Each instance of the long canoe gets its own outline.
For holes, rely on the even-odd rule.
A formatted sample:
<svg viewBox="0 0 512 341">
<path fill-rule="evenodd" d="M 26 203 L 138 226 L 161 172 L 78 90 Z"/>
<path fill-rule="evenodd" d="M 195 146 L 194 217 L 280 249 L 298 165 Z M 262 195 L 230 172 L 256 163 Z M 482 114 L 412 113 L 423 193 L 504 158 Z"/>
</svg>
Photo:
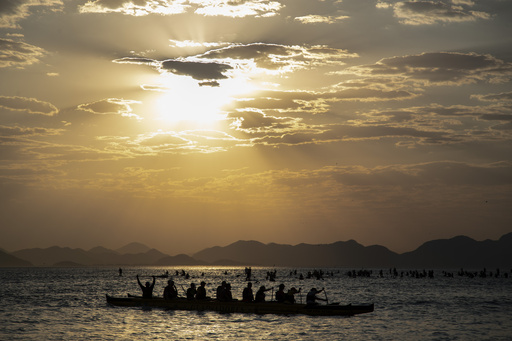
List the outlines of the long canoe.
<svg viewBox="0 0 512 341">
<path fill-rule="evenodd" d="M 292 304 L 272 302 L 252 303 L 248 303 L 240 301 L 222 302 L 215 300 L 189 300 L 182 298 L 167 300 L 160 298 L 145 299 L 140 297 L 113 297 L 106 294 L 107 303 L 115 306 L 134 307 L 148 307 L 163 308 L 171 310 L 218 311 L 216 312 L 233 313 L 275 314 L 293 315 L 300 314 L 320 316 L 350 316 L 358 314 L 368 313 L 374 311 L 374 304 L 342 305 L 336 304 L 311 306 L 304 304 Z"/>
</svg>

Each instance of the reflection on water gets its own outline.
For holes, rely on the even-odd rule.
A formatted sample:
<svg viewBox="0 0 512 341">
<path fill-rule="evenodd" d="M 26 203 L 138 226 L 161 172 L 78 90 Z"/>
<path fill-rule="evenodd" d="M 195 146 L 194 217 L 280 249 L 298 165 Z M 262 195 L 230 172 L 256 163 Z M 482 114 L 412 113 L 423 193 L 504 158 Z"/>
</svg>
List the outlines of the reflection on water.
<svg viewBox="0 0 512 341">
<path fill-rule="evenodd" d="M 309 269 L 297 269 L 297 276 L 288 268 L 277 268 L 276 282 L 266 281 L 267 268 L 253 268 L 254 286 L 276 287 L 281 283 L 302 289 L 303 294 L 296 297 L 298 301 L 305 300 L 305 293 L 312 287 L 325 288 L 329 302 L 354 303 L 375 303 L 375 312 L 351 317 L 325 317 L 240 314 L 224 314 L 213 312 L 172 311 L 161 309 L 151 309 L 112 307 L 106 304 L 105 295 L 124 296 L 128 293 L 140 294 L 135 275 L 140 274 L 143 282 L 151 276 L 161 274 L 168 270 L 171 275 L 183 268 L 133 267 L 123 269 L 123 276 L 119 276 L 118 268 L 39 268 L 1 269 L 0 340 L 74 340 L 78 339 L 101 340 L 146 340 L 150 339 L 189 340 L 245 340 L 282 340 L 367 339 L 490 340 L 509 340 L 512 333 L 512 278 L 444 277 L 441 271 L 436 271 L 433 278 L 392 277 L 387 273 L 382 277 L 377 276 L 378 270 L 373 271 L 371 276 L 352 278 L 346 275 L 347 269 L 325 269 L 324 279 L 297 279 L 300 272 L 305 274 Z M 198 284 L 202 279 L 207 283 L 208 295 L 213 296 L 216 288 L 223 279 L 231 283 L 234 298 L 240 298 L 246 283 L 243 267 L 189 267 L 183 269 L 191 275 L 189 279 L 179 276 L 173 276 L 181 296 L 192 281 Z M 154 293 L 160 297 L 168 279 L 158 277 Z"/>
</svg>

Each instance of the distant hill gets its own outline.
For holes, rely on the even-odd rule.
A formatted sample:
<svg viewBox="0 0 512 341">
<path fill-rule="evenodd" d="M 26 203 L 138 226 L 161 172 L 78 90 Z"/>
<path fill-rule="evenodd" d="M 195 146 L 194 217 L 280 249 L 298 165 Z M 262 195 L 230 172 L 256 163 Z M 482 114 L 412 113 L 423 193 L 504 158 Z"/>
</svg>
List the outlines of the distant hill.
<svg viewBox="0 0 512 341">
<path fill-rule="evenodd" d="M 114 251 L 100 246 L 88 250 L 64 248 L 55 246 L 45 249 L 36 248 L 20 250 L 12 253 L 0 252 L 0 266 L 76 266 L 107 265 L 146 265 L 169 266 L 214 265 L 249 266 L 329 267 L 379 268 L 386 267 L 409 268 L 477 268 L 512 267 L 512 232 L 496 240 L 477 241 L 465 236 L 459 236 L 449 239 L 433 240 L 425 243 L 414 251 L 398 254 L 381 245 L 364 246 L 353 240 L 336 242 L 329 244 L 305 244 L 291 245 L 270 243 L 266 244 L 256 241 L 239 241 L 223 247 L 217 246 L 205 249 L 190 256 L 182 254 L 171 256 L 139 243 L 132 243 Z"/>
<path fill-rule="evenodd" d="M 166 266 L 178 266 L 182 265 L 187 266 L 187 265 L 191 266 L 196 265 L 208 265 L 209 263 L 207 262 L 199 261 L 187 255 L 183 254 L 178 254 L 180 255 L 172 256 L 166 256 L 162 258 L 155 262 L 155 265 Z"/>
<path fill-rule="evenodd" d="M 37 248 L 20 250 L 12 253 L 16 257 L 26 260 L 37 266 L 52 266 L 57 263 L 64 262 L 71 262 L 79 264 L 89 264 L 94 263 L 94 256 L 82 249 L 73 249 L 66 247 L 53 246 L 45 249 Z"/>
<path fill-rule="evenodd" d="M 129 244 L 115 250 L 116 251 L 121 254 L 136 254 L 143 253 L 147 252 L 151 250 L 151 248 L 143 244 L 136 242 L 134 242 Z"/>
<path fill-rule="evenodd" d="M 425 243 L 414 251 L 401 254 L 399 264 L 410 267 L 414 266 L 421 267 L 437 268 L 442 267 L 446 268 L 473 267 L 479 268 L 488 267 L 507 267 L 512 266 L 512 232 L 501 237 L 498 241 L 486 240 L 480 242 L 465 236 L 459 236 L 449 239 L 434 240 Z"/>
<path fill-rule="evenodd" d="M 55 246 L 45 249 L 37 248 L 20 250 L 13 253 L 13 255 L 21 259 L 28 261 L 37 266 L 58 266 L 74 264 L 86 266 L 95 265 L 158 265 L 159 260 L 169 256 L 155 249 L 150 249 L 141 253 L 133 253 L 121 254 L 116 251 L 107 249 L 102 247 L 97 247 L 87 251 L 80 249 L 63 248 Z"/>
<path fill-rule="evenodd" d="M 91 253 L 99 255 L 109 255 L 116 256 L 121 254 L 117 251 L 105 248 L 105 247 L 100 246 L 90 249 L 89 252 Z"/>
<path fill-rule="evenodd" d="M 419 267 L 430 268 L 455 268 L 512 267 L 512 232 L 503 236 L 497 241 L 487 240 L 479 242 L 464 236 L 460 236 L 449 239 L 435 240 L 427 242 L 414 251 L 401 254 L 397 254 L 382 246 L 376 245 L 365 247 L 353 240 L 320 245 L 300 244 L 295 246 L 278 244 L 264 244 L 254 241 L 239 241 L 224 247 L 214 247 L 205 249 L 193 255 L 194 258 L 212 263 L 229 260 L 235 261 L 245 265 L 312 267 L 360 267 L 367 268 L 390 267 L 415 268 Z"/>
<path fill-rule="evenodd" d="M 0 252 L 0 267 L 22 267 L 31 266 L 33 265 L 29 262 L 12 255 L 3 250 L 1 251 Z"/>
<path fill-rule="evenodd" d="M 318 266 L 329 267 L 341 266 L 374 267 L 387 266 L 396 262 L 398 255 L 382 246 L 371 246 L 365 247 L 352 240 L 350 241 L 316 245 L 306 244 L 300 244 L 295 246 L 280 244 L 265 244 L 254 241 L 239 241 L 224 247 L 215 247 L 202 250 L 192 256 L 197 259 L 214 263 L 222 261 L 232 260 L 245 265 L 312 267 Z"/>
</svg>

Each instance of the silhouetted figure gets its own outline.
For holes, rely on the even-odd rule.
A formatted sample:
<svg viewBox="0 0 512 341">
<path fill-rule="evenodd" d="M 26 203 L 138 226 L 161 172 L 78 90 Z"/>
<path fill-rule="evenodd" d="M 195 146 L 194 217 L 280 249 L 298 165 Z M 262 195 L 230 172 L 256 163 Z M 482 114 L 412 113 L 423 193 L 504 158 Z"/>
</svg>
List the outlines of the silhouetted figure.
<svg viewBox="0 0 512 341">
<path fill-rule="evenodd" d="M 295 294 L 300 292 L 301 290 L 302 289 L 297 290 L 295 287 L 291 287 L 293 288 L 289 289 L 285 296 L 285 298 L 284 302 L 289 303 L 295 303 L 295 298 L 294 296 Z"/>
<path fill-rule="evenodd" d="M 145 283 L 145 285 L 144 287 L 140 281 L 139 276 L 138 274 L 136 277 L 139 285 L 142 291 L 142 297 L 145 298 L 151 299 L 152 297 L 153 290 L 155 283 L 155 276 L 152 276 L 153 280 L 152 284 L 151 284 L 148 282 Z"/>
<path fill-rule="evenodd" d="M 197 289 L 196 295 L 196 299 L 200 300 L 204 300 L 207 298 L 206 294 L 206 290 L 205 285 L 207 284 L 203 281 L 202 281 Z"/>
<path fill-rule="evenodd" d="M 163 297 L 168 300 L 169 299 L 173 299 L 177 298 L 178 294 L 178 292 L 173 280 L 168 280 L 168 284 L 164 289 Z"/>
<path fill-rule="evenodd" d="M 227 301 L 228 299 L 227 290 L 226 285 L 227 287 L 227 283 L 224 281 L 222 281 L 221 285 L 218 286 L 216 290 L 216 299 L 219 301 Z"/>
<path fill-rule="evenodd" d="M 123 272 L 122 268 L 119 268 L 119 276 L 122 276 L 122 272 Z"/>
<path fill-rule="evenodd" d="M 284 291 L 285 286 L 284 284 L 280 284 L 279 286 L 279 290 L 276 292 L 275 297 L 276 301 L 279 303 L 284 303 L 286 296 L 285 292 Z"/>
<path fill-rule="evenodd" d="M 225 290 L 226 301 L 232 301 L 233 299 L 231 289 L 231 285 L 230 283 L 226 283 Z"/>
<path fill-rule="evenodd" d="M 255 302 L 265 302 L 265 296 L 266 296 L 265 292 L 271 290 L 271 288 L 267 289 L 266 290 L 265 286 L 261 286 L 259 290 L 257 291 L 255 299 Z"/>
<path fill-rule="evenodd" d="M 197 292 L 196 288 L 195 283 L 191 283 L 190 287 L 187 289 L 186 294 L 187 299 L 192 300 L 195 298 Z"/>
<path fill-rule="evenodd" d="M 254 301 L 254 297 L 252 287 L 252 283 L 250 282 L 249 281 L 246 288 L 244 288 L 242 295 L 242 301 L 245 302 L 252 302 Z"/>
<path fill-rule="evenodd" d="M 317 296 L 316 295 L 322 292 L 324 289 L 319 290 L 319 292 L 316 288 L 312 288 L 308 293 L 306 299 L 307 306 L 308 305 L 318 305 L 318 302 L 317 304 L 316 300 L 327 301 L 326 299 L 321 298 Z"/>
</svg>

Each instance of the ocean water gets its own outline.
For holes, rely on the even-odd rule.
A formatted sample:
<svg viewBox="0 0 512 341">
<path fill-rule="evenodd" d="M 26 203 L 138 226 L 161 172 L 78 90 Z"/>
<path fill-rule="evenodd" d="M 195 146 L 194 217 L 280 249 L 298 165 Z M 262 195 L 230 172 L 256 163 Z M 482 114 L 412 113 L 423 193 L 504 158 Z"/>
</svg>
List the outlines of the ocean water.
<svg viewBox="0 0 512 341">
<path fill-rule="evenodd" d="M 148 276 L 170 271 L 181 293 L 193 282 L 198 283 L 203 279 L 207 284 L 208 294 L 214 296 L 215 289 L 223 279 L 231 283 L 234 298 L 240 298 L 246 283 L 243 267 L 123 267 L 123 276 L 119 276 L 117 268 L 101 267 L 95 268 L 0 268 L 0 340 L 295 340 L 512 340 L 512 274 L 510 269 L 501 271 L 500 277 L 458 276 L 455 269 L 453 277 L 444 277 L 442 270 L 434 270 L 434 278 L 403 275 L 395 277 L 385 268 L 381 278 L 378 269 L 373 269 L 370 277 L 360 276 L 353 278 L 346 275 L 347 269 L 324 269 L 324 279 L 298 279 L 299 272 L 305 274 L 312 269 L 268 268 L 253 268 L 254 288 L 264 285 L 270 287 L 283 283 L 288 287 L 302 288 L 303 295 L 296 295 L 297 300 L 305 299 L 305 294 L 311 287 L 324 288 L 329 302 L 352 303 L 375 303 L 375 312 L 349 317 L 320 317 L 297 315 L 292 316 L 183 311 L 172 311 L 161 309 L 114 307 L 106 303 L 105 294 L 125 297 L 127 293 L 140 294 L 135 275 L 140 273 L 142 281 L 150 280 Z M 168 279 L 157 279 L 154 294 L 160 297 Z M 266 272 L 277 270 L 276 282 L 266 281 Z M 174 276 L 176 270 L 188 272 L 191 277 Z"/>
</svg>

